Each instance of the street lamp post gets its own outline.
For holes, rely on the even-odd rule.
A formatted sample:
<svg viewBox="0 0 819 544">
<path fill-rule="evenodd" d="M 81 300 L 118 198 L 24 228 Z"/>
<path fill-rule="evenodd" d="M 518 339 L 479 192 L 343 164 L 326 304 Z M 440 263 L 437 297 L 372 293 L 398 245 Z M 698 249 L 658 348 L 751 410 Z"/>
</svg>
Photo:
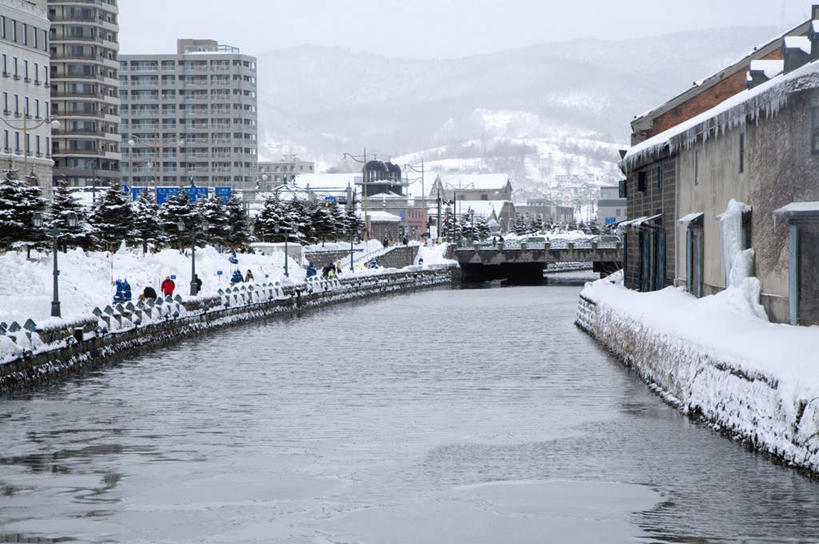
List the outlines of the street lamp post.
<svg viewBox="0 0 819 544">
<path fill-rule="evenodd" d="M 191 260 L 191 272 L 190 295 L 194 296 L 198 294 L 199 288 L 196 278 L 195 260 L 196 236 L 201 233 L 202 234 L 206 233 L 210 225 L 206 221 L 202 221 L 198 226 L 198 228 L 191 229 L 191 243 L 192 247 Z M 185 228 L 185 223 L 181 220 L 177 222 L 177 228 L 180 232 L 184 232 Z"/>
<path fill-rule="evenodd" d="M 51 317 L 61 317 L 61 311 L 59 297 L 59 290 L 58 279 L 59 275 L 58 260 L 58 255 L 59 237 L 61 233 L 60 229 L 55 225 L 49 230 L 49 234 L 52 238 L 53 244 L 52 254 L 53 252 L 53 296 L 51 304 Z M 78 223 L 77 215 L 73 212 L 66 213 L 66 224 L 69 229 L 76 228 Z M 35 228 L 42 228 L 43 224 L 43 218 L 42 214 L 38 212 L 33 215 L 32 222 Z"/>
<path fill-rule="evenodd" d="M 367 185 L 367 154 L 365 146 L 362 156 L 356 156 L 346 152 L 343 154 L 343 158 L 349 158 L 352 160 L 363 164 L 362 173 L 362 199 L 365 227 L 365 237 L 368 238 L 370 230 L 370 224 L 367 207 L 367 200 L 368 196 Z"/>
<path fill-rule="evenodd" d="M 44 119 L 33 125 L 29 126 L 27 120 L 29 115 L 27 110 L 23 116 L 23 122 L 22 126 L 16 126 L 4 118 L 0 117 L 0 121 L 12 129 L 24 132 L 23 133 L 24 171 L 23 175 L 25 180 L 29 174 L 28 171 L 28 157 L 29 153 L 28 144 L 28 130 L 34 130 L 44 125 L 49 119 L 47 115 Z M 56 130 L 60 128 L 61 124 L 57 119 L 50 122 L 52 129 Z"/>
</svg>

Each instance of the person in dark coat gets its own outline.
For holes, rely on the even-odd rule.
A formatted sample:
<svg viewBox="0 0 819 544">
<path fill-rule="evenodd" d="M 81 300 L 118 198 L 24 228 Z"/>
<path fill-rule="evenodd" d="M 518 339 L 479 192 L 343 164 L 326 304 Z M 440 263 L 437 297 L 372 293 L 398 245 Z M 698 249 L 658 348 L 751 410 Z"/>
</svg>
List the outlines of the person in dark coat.
<svg viewBox="0 0 819 544">
<path fill-rule="evenodd" d="M 157 294 L 155 290 L 150 286 L 146 286 L 143 291 L 142 295 L 144 299 L 148 300 L 152 300 L 157 298 Z"/>
<path fill-rule="evenodd" d="M 199 278 L 198 274 L 195 274 L 192 283 L 194 287 L 194 295 L 198 294 L 201 290 L 202 282 L 201 278 Z"/>
<path fill-rule="evenodd" d="M 168 296 L 173 294 L 175 288 L 175 284 L 173 280 L 167 275 L 165 279 L 160 286 L 160 290 L 164 295 Z"/>
<path fill-rule="evenodd" d="M 249 282 L 254 281 L 254 277 L 252 272 L 249 268 L 246 273 L 244 281 L 247 282 Z"/>
</svg>

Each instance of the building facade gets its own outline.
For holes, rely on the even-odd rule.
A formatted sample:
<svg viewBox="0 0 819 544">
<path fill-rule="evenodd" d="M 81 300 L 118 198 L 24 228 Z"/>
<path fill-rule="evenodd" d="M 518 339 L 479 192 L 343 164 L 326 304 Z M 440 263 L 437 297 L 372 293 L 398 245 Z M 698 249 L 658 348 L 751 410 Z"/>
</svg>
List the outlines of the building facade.
<svg viewBox="0 0 819 544">
<path fill-rule="evenodd" d="M 54 177 L 64 178 L 70 186 L 91 186 L 108 184 L 119 180 L 120 146 L 119 129 L 120 121 L 119 112 L 118 9 L 116 0 L 99 0 L 91 2 L 48 0 L 48 16 L 51 22 L 49 51 L 50 55 L 51 114 L 61 125 L 53 131 L 52 152 L 54 163 Z"/>
<path fill-rule="evenodd" d="M 300 160 L 296 155 L 284 155 L 280 161 L 272 161 L 258 162 L 258 168 L 257 175 L 260 186 L 260 190 L 269 191 L 275 187 L 282 184 L 294 181 L 298 175 L 315 173 L 315 163 L 313 162 Z"/>
<path fill-rule="evenodd" d="M 620 163 L 627 175 L 628 220 L 620 225 L 626 232 L 625 285 L 645 291 L 669 285 L 682 286 L 695 297 L 711 295 L 729 288 L 738 288 L 754 309 L 775 322 L 808 325 L 819 324 L 819 177 L 816 173 L 819 168 L 819 6 L 813 6 L 814 21 L 807 22 L 808 36 L 786 36 L 781 41 L 780 61 L 751 62 L 745 75 L 746 89 L 691 118 L 631 147 Z"/>
<path fill-rule="evenodd" d="M 18 171 L 20 176 L 34 176 L 40 186 L 49 191 L 51 184 L 53 162 L 51 158 L 51 126 L 49 122 L 49 56 L 48 51 L 50 22 L 47 18 L 46 1 L 5 0 L 0 5 L 0 57 L 2 72 L 0 76 L 0 105 L 2 109 L 0 113 L 0 168 Z"/>
<path fill-rule="evenodd" d="M 617 186 L 602 186 L 600 189 L 600 196 L 597 205 L 597 219 L 599 224 L 603 226 L 612 225 L 626 219 L 626 199 L 620 196 L 620 188 Z"/>
<path fill-rule="evenodd" d="M 122 123 L 120 129 L 124 153 L 121 168 L 123 183 L 133 186 L 177 186 L 193 184 L 199 186 L 230 186 L 235 190 L 254 191 L 257 174 L 257 86 L 255 57 L 241 54 L 237 48 L 220 44 L 213 40 L 177 40 L 177 54 L 159 55 L 125 55 L 121 56 L 120 94 L 122 101 Z"/>
</svg>

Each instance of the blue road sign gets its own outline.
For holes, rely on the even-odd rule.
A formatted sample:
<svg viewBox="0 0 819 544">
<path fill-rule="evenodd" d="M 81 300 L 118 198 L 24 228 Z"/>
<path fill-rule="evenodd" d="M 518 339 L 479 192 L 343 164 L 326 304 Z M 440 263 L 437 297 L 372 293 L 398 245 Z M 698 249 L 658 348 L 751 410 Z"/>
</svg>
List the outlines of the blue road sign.
<svg viewBox="0 0 819 544">
<path fill-rule="evenodd" d="M 129 185 L 125 184 L 122 185 L 123 192 L 125 195 L 129 194 L 130 190 L 130 189 Z"/>
<path fill-rule="evenodd" d="M 605 224 L 607 225 L 611 225 L 615 223 L 616 223 L 616 217 L 606 217 L 605 220 Z"/>
<path fill-rule="evenodd" d="M 131 197 L 134 201 L 138 199 L 140 194 L 144 191 L 145 191 L 145 187 L 131 187 Z"/>
<path fill-rule="evenodd" d="M 226 203 L 231 197 L 231 187 L 215 187 L 215 196 L 221 199 Z"/>
<path fill-rule="evenodd" d="M 209 195 L 208 192 L 208 187 L 189 187 L 185 188 L 187 192 L 191 201 L 192 202 L 196 202 L 202 198 L 207 199 Z"/>
<path fill-rule="evenodd" d="M 334 196 L 325 196 L 324 198 L 325 202 L 335 202 L 337 198 Z"/>
<path fill-rule="evenodd" d="M 178 187 L 157 187 L 157 204 L 162 204 L 171 198 L 175 197 L 178 193 L 179 189 Z"/>
</svg>

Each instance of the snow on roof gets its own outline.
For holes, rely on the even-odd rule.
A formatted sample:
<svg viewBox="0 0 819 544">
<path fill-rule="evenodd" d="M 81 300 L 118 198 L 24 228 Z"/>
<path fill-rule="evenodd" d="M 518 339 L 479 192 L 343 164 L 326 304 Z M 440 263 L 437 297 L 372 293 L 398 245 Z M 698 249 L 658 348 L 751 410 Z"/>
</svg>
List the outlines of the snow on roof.
<svg viewBox="0 0 819 544">
<path fill-rule="evenodd" d="M 802 202 L 792 202 L 785 206 L 774 211 L 773 216 L 780 216 L 778 215 L 786 216 L 814 214 L 819 214 L 819 201 L 804 201 Z"/>
<path fill-rule="evenodd" d="M 749 71 L 758 71 L 763 72 L 766 78 L 771 79 L 781 74 L 784 69 L 784 60 L 753 60 L 750 64 Z"/>
<path fill-rule="evenodd" d="M 819 20 L 815 20 L 811 21 L 811 27 L 814 34 L 819 33 Z"/>
<path fill-rule="evenodd" d="M 509 182 L 509 176 L 506 174 L 449 174 L 440 176 L 443 185 L 445 190 L 471 189 L 484 190 L 497 190 L 504 189 Z"/>
<path fill-rule="evenodd" d="M 384 211 L 368 211 L 367 214 L 371 222 L 400 222 L 402 217 Z M 357 212 L 358 215 L 363 218 L 363 212 Z"/>
<path fill-rule="evenodd" d="M 798 48 L 810 56 L 812 49 L 812 43 L 808 37 L 804 36 L 786 36 L 784 39 L 784 43 L 786 48 Z"/>
<path fill-rule="evenodd" d="M 346 189 L 348 185 L 354 188 L 356 179 L 361 179 L 361 173 L 335 173 L 331 174 L 323 173 L 321 174 L 313 173 L 301 174 L 297 175 L 293 184 L 300 188 L 307 188 L 308 184 L 311 189 Z"/>
<path fill-rule="evenodd" d="M 678 220 L 678 223 L 686 226 L 692 222 L 704 216 L 704 212 L 693 212 L 695 213 L 690 213 L 684 216 Z"/>
<path fill-rule="evenodd" d="M 769 116 L 775 115 L 786 104 L 789 94 L 808 89 L 819 87 L 819 61 L 813 61 L 789 73 L 780 76 L 732 96 L 716 106 L 653 137 L 631 147 L 621 161 L 621 166 L 628 170 L 633 169 L 639 162 L 656 158 L 667 145 L 672 153 L 682 147 L 687 149 L 694 145 L 700 136 L 705 140 L 731 129 L 744 125 L 749 118 L 758 121 L 763 112 Z"/>
<path fill-rule="evenodd" d="M 459 213 L 469 213 L 469 210 L 473 210 L 476 216 L 483 217 L 490 217 L 494 211 L 495 216 L 499 216 L 505 204 L 511 201 L 499 200 L 457 200 L 457 208 Z"/>
</svg>

